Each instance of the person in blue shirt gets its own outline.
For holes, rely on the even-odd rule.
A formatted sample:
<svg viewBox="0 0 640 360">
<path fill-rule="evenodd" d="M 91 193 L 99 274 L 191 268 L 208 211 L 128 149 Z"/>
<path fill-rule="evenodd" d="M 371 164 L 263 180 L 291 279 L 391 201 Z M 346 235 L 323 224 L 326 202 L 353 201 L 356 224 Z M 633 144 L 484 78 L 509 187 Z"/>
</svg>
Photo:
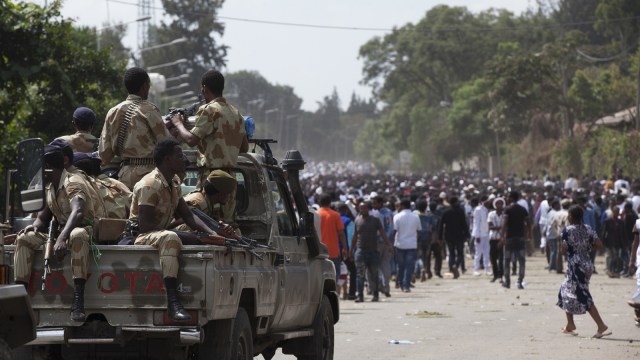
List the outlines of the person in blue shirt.
<svg viewBox="0 0 640 360">
<path fill-rule="evenodd" d="M 344 229 L 347 241 L 347 250 L 351 249 L 351 244 L 354 232 L 354 219 L 348 206 L 344 203 L 339 203 L 336 210 L 339 212 L 344 225 Z M 349 273 L 349 279 L 348 292 L 343 292 L 343 299 L 354 300 L 356 299 L 356 287 L 357 273 L 354 259 L 349 256 L 348 258 L 343 261 L 345 264 Z"/>
</svg>

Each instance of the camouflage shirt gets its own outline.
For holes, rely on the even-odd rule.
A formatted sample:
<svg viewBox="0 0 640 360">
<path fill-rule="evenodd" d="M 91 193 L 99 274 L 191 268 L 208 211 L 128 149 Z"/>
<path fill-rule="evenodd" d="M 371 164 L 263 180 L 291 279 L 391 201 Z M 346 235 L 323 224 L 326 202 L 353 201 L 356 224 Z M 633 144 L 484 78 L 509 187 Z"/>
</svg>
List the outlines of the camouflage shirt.
<svg viewBox="0 0 640 360">
<path fill-rule="evenodd" d="M 96 189 L 98 193 L 103 199 L 106 216 L 110 218 L 126 219 L 131 205 L 132 197 L 132 192 L 126 185 L 119 181 L 108 177 L 105 175 L 100 175 L 95 181 Z"/>
<path fill-rule="evenodd" d="M 142 100 L 140 96 L 130 94 L 125 101 L 110 109 L 105 119 L 105 123 L 100 138 L 99 148 L 98 150 L 103 166 L 108 165 L 117 154 L 123 159 L 140 158 L 153 158 L 153 150 L 157 142 L 170 136 L 169 132 L 164 124 L 159 111 L 155 105 L 146 100 Z M 131 121 L 128 129 L 128 133 L 123 148 L 118 150 L 118 135 L 120 127 L 125 118 L 126 112 L 132 106 L 139 106 L 131 117 Z"/>
<path fill-rule="evenodd" d="M 179 176 L 175 175 L 170 184 L 164 177 L 156 167 L 152 172 L 144 176 L 135 186 L 133 190 L 133 197 L 131 206 L 129 219 L 137 222 L 139 215 L 139 206 L 146 205 L 154 207 L 154 224 L 163 229 L 167 228 L 173 218 L 178 205 L 179 200 L 182 196 Z"/>
<path fill-rule="evenodd" d="M 73 134 L 60 137 L 55 140 L 60 139 L 67 141 L 71 147 L 74 152 L 81 152 L 86 153 L 95 151 L 97 146 L 98 140 L 95 136 L 85 131 L 78 131 Z"/>
<path fill-rule="evenodd" d="M 72 211 L 71 200 L 77 196 L 84 200 L 85 204 L 85 215 L 80 225 L 85 226 L 91 224 L 94 219 L 98 217 L 104 217 L 104 212 L 101 204 L 95 202 L 100 200 L 95 191 L 85 177 L 84 173 L 74 167 L 70 167 L 67 171 L 63 169 L 58 189 L 53 189 L 53 184 L 49 183 L 46 187 L 46 197 L 47 205 L 62 227 L 67 222 Z"/>
<path fill-rule="evenodd" d="M 212 204 L 203 192 L 202 190 L 196 190 L 184 196 L 185 201 L 189 207 L 198 209 L 202 211 L 212 218 L 216 220 L 222 220 L 223 218 L 221 209 L 219 204 Z"/>
<path fill-rule="evenodd" d="M 236 165 L 238 155 L 246 133 L 244 123 L 244 119 L 236 108 L 226 102 L 223 97 L 219 97 L 200 107 L 196 115 L 195 123 L 191 133 L 199 138 L 197 160 L 197 167 L 216 168 L 232 167 Z"/>
</svg>

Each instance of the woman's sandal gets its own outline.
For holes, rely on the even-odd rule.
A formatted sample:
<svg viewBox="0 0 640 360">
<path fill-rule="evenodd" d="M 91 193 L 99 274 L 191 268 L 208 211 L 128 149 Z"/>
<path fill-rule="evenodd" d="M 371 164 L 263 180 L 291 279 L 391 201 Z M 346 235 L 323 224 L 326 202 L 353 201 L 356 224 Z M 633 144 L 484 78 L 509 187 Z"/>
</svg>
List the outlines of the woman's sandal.
<svg viewBox="0 0 640 360">
<path fill-rule="evenodd" d="M 563 334 L 574 336 L 578 336 L 578 333 L 574 330 L 567 330 L 566 328 L 562 328 L 561 330 Z"/>
</svg>

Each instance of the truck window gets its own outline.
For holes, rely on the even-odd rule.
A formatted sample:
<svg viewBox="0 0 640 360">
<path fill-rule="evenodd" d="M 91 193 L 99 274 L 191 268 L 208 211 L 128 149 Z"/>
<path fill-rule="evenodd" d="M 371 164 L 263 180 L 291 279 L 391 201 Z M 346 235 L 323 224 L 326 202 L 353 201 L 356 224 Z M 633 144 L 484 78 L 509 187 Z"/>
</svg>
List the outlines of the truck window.
<svg viewBox="0 0 640 360">
<path fill-rule="evenodd" d="M 281 173 L 273 171 L 269 171 L 270 177 L 270 188 L 275 210 L 276 210 L 279 234 L 283 236 L 295 236 L 297 233 L 297 222 L 295 219 L 293 207 L 286 183 Z"/>
</svg>

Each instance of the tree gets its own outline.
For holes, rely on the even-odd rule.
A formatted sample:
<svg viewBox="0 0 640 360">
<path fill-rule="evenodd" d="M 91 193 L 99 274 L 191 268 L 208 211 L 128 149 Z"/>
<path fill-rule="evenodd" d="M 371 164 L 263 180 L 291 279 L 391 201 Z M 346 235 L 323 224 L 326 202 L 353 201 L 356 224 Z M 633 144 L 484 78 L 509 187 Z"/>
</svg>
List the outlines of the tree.
<svg viewBox="0 0 640 360">
<path fill-rule="evenodd" d="M 74 28 L 71 23 L 60 16 L 60 2 L 56 1 L 46 8 L 29 3 L 0 0 L 0 173 L 4 174 L 4 170 L 13 166 L 17 141 L 29 137 L 41 137 L 46 141 L 52 141 L 55 137 L 73 132 L 71 118 L 75 107 L 84 106 L 92 108 L 99 119 L 103 119 L 109 108 L 123 99 L 126 93 L 121 83 L 125 63 L 111 60 L 109 48 L 96 52 L 95 30 L 87 28 Z M 94 135 L 98 135 L 103 123 L 99 120 L 94 129 Z"/>
<path fill-rule="evenodd" d="M 188 74 L 188 78 L 180 81 L 189 84 L 188 88 L 179 88 L 177 92 L 168 93 L 165 95 L 178 95 L 190 89 L 195 93 L 199 93 L 201 76 L 206 71 L 212 69 L 219 69 L 225 66 L 225 60 L 227 52 L 227 46 L 221 44 L 219 38 L 224 34 L 224 24 L 217 19 L 218 12 L 224 1 L 178 0 L 163 0 L 162 3 L 166 14 L 172 19 L 168 22 L 162 21 L 160 26 L 150 26 L 148 43 L 143 44 L 145 49 L 155 45 L 166 44 L 185 37 L 186 41 L 168 46 L 142 52 L 143 67 L 159 72 L 167 78 Z M 153 69 L 154 66 L 177 62 L 182 59 L 186 59 L 186 62 L 177 63 L 174 65 Z M 176 87 L 177 83 L 169 83 L 168 87 Z M 175 104 L 162 105 L 162 108 L 170 106 Z"/>
<path fill-rule="evenodd" d="M 34 4 L 14 3 L 4 0 L 0 0 L 0 56 L 3 60 L 0 64 L 0 114 L 6 125 L 17 119 L 31 130 L 31 135 L 42 135 L 46 140 L 72 131 L 71 118 L 74 109 L 79 106 L 87 106 L 92 108 L 100 119 L 104 117 L 108 109 L 125 94 L 120 78 L 124 70 L 124 63 L 113 63 L 108 55 L 108 50 L 95 51 L 95 34 L 90 28 L 73 28 L 72 23 L 61 18 L 59 11 L 60 5 L 57 1 L 47 8 L 42 8 Z M 95 125 L 99 132 L 101 123 Z"/>
</svg>

